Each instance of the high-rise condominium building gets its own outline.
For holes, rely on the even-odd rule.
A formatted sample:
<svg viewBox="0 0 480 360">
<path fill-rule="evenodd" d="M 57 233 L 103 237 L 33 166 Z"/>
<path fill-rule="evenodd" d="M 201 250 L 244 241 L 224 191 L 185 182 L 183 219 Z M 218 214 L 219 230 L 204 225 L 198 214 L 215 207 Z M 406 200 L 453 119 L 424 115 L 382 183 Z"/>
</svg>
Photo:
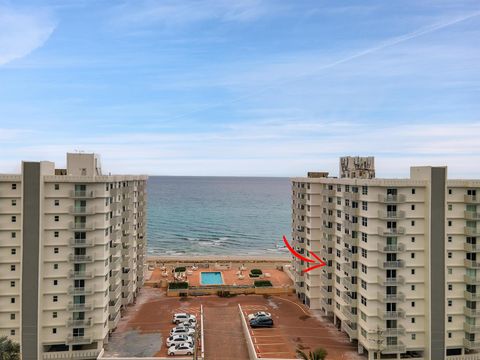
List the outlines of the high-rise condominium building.
<svg viewBox="0 0 480 360">
<path fill-rule="evenodd" d="M 52 162 L 23 162 L 21 174 L 9 175 L 0 175 L 0 335 L 6 335 L 21 345 L 22 360 L 45 359 L 96 358 L 120 318 L 120 309 L 133 301 L 143 283 L 146 243 L 145 227 L 146 223 L 146 211 L 145 200 L 146 176 L 103 176 L 96 154 L 67 154 L 67 169 L 56 169 Z"/>
<path fill-rule="evenodd" d="M 348 178 L 333 178 L 324 173 L 309 173 L 309 177 L 292 179 L 293 242 L 296 249 L 308 257 L 310 250 L 323 258 L 327 266 L 305 273 L 301 271 L 308 265 L 293 258 L 292 267 L 298 297 L 312 309 L 320 309 L 358 345 L 359 352 L 368 353 L 368 359 L 415 357 L 428 360 L 440 360 L 456 355 L 455 359 L 478 359 L 480 355 L 470 355 L 480 348 L 480 260 L 476 258 L 480 250 L 480 205 L 480 180 L 448 180 L 446 167 L 411 167 L 409 179 Z"/>
</svg>

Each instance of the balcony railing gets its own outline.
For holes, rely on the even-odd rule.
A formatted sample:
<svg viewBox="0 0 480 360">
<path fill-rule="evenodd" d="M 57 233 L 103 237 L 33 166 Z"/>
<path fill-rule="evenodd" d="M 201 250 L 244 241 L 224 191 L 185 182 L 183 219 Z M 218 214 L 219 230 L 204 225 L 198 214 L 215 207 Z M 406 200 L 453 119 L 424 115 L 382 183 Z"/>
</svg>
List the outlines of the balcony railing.
<svg viewBox="0 0 480 360">
<path fill-rule="evenodd" d="M 333 310 L 333 305 L 328 303 L 326 299 L 324 298 L 322 298 L 320 302 L 322 306 L 325 310 L 325 311 L 330 312 Z"/>
<path fill-rule="evenodd" d="M 351 306 L 355 304 L 356 303 L 356 299 L 353 299 L 353 298 L 349 296 L 347 292 L 342 292 L 341 298 L 347 305 Z"/>
<path fill-rule="evenodd" d="M 468 291 L 464 291 L 464 295 L 466 300 L 473 301 L 480 301 L 480 293 L 473 293 Z"/>
<path fill-rule="evenodd" d="M 405 311 L 404 311 L 400 309 L 396 311 L 387 311 L 380 309 L 378 309 L 378 316 L 382 319 L 386 320 L 391 319 L 395 319 L 404 318 L 405 316 Z"/>
<path fill-rule="evenodd" d="M 93 304 L 91 303 L 78 303 L 69 302 L 67 306 L 67 309 L 70 311 L 91 311 L 93 308 Z"/>
<path fill-rule="evenodd" d="M 69 242 L 72 247 L 90 247 L 94 245 L 92 239 L 80 239 L 70 238 Z"/>
<path fill-rule="evenodd" d="M 401 227 L 395 228 L 390 228 L 378 227 L 378 234 L 382 236 L 395 236 L 404 235 L 405 233 L 405 228 Z"/>
<path fill-rule="evenodd" d="M 331 273 L 328 273 L 322 272 L 321 275 L 321 281 L 323 285 L 332 285 L 333 283 L 333 278 L 331 277 L 329 279 L 329 274 L 331 275 Z"/>
<path fill-rule="evenodd" d="M 81 263 L 89 263 L 94 261 L 94 257 L 91 255 L 81 255 L 69 254 L 69 260 L 70 262 Z"/>
<path fill-rule="evenodd" d="M 349 277 L 343 277 L 341 281 L 342 285 L 346 287 L 349 291 L 356 291 L 357 284 L 352 283 L 351 278 Z"/>
<path fill-rule="evenodd" d="M 349 263 L 344 263 L 341 265 L 341 269 L 346 272 L 350 275 L 352 276 L 356 276 L 358 273 L 358 268 L 353 268 L 351 264 Z"/>
<path fill-rule="evenodd" d="M 95 223 L 79 223 L 81 222 L 75 223 L 76 222 L 71 222 L 69 226 L 71 230 L 76 231 L 91 231 L 95 230 Z"/>
<path fill-rule="evenodd" d="M 347 243 L 351 248 L 351 246 L 355 246 L 358 245 L 358 238 L 353 238 L 351 234 L 343 234 L 343 238 L 346 245 Z"/>
<path fill-rule="evenodd" d="M 480 268 L 480 262 L 473 260 L 464 259 L 464 265 L 469 268 L 473 268 L 477 269 Z"/>
<path fill-rule="evenodd" d="M 388 294 L 380 292 L 377 292 L 377 295 L 380 301 L 384 303 L 391 302 L 402 302 L 405 300 L 405 296 L 404 294 L 400 292 L 395 294 Z"/>
<path fill-rule="evenodd" d="M 96 359 L 99 355 L 100 350 L 74 350 L 76 351 L 68 352 L 64 351 L 58 352 L 44 352 L 42 356 L 42 360 L 48 360 L 71 359 Z"/>
<path fill-rule="evenodd" d="M 70 319 L 67 320 L 67 327 L 88 327 L 92 326 L 92 322 L 93 323 L 91 318 L 87 318 L 89 319 L 78 320 Z"/>
<path fill-rule="evenodd" d="M 381 352 L 384 354 L 389 354 L 402 353 L 406 352 L 406 346 L 402 343 L 400 342 L 396 344 L 388 344 L 384 345 L 384 347 Z"/>
<path fill-rule="evenodd" d="M 360 193 L 348 192 L 343 192 L 343 196 L 344 198 L 349 200 L 358 201 L 360 198 Z"/>
<path fill-rule="evenodd" d="M 70 345 L 88 344 L 92 343 L 92 338 L 88 336 L 77 336 L 69 335 L 67 338 L 67 339 L 66 343 Z"/>
<path fill-rule="evenodd" d="M 465 235 L 470 236 L 480 236 L 480 228 L 468 227 L 464 227 L 464 231 Z"/>
<path fill-rule="evenodd" d="M 396 195 L 394 195 L 388 194 L 390 195 L 379 194 L 379 202 L 386 203 L 400 203 L 405 202 L 405 195 L 400 194 Z"/>
<path fill-rule="evenodd" d="M 394 278 L 390 277 L 388 277 L 378 276 L 377 281 L 384 286 L 394 286 L 403 285 L 405 281 L 405 280 L 402 276 L 398 276 Z"/>
<path fill-rule="evenodd" d="M 342 325 L 343 325 L 343 329 L 351 339 L 357 339 L 358 337 L 358 332 L 356 323 L 350 324 L 347 322 L 343 322 Z"/>
<path fill-rule="evenodd" d="M 342 306 L 341 309 L 342 312 L 346 317 L 349 321 L 356 323 L 357 321 L 357 314 L 353 314 L 351 311 L 350 306 Z"/>
<path fill-rule="evenodd" d="M 69 277 L 75 279 L 87 279 L 95 277 L 92 271 L 80 271 L 70 270 L 69 273 Z"/>
<path fill-rule="evenodd" d="M 464 211 L 465 219 L 470 220 L 480 220 L 480 213 L 475 212 L 471 211 Z"/>
<path fill-rule="evenodd" d="M 397 269 L 405 267 L 405 263 L 403 260 L 385 261 L 384 261 L 380 259 L 378 261 L 378 267 L 384 269 Z"/>
<path fill-rule="evenodd" d="M 480 340 L 472 341 L 471 341 L 467 339 L 463 339 L 463 344 L 466 348 L 471 350 L 480 349 Z"/>
<path fill-rule="evenodd" d="M 405 329 L 403 326 L 399 326 L 396 328 L 384 328 L 381 333 L 383 337 L 384 336 L 401 336 L 405 335 Z"/>
<path fill-rule="evenodd" d="M 94 290 L 94 288 L 90 286 L 91 287 L 78 287 L 70 286 L 68 289 L 68 294 L 71 295 L 89 295 L 93 294 Z"/>
<path fill-rule="evenodd" d="M 480 204 L 480 197 L 475 195 L 465 195 L 464 197 L 464 201 L 465 203 L 474 204 Z"/>
<path fill-rule="evenodd" d="M 69 210 L 71 215 L 88 215 L 95 214 L 96 210 L 97 209 L 93 206 L 85 207 L 87 206 L 71 206 Z"/>
<path fill-rule="evenodd" d="M 77 190 L 72 190 L 70 193 L 71 197 L 74 198 L 95 198 L 96 196 L 96 195 L 95 191 Z"/>
<path fill-rule="evenodd" d="M 384 244 L 378 243 L 377 246 L 379 252 L 385 253 L 404 252 L 405 250 L 405 245 L 400 243 L 394 244 Z"/>
<path fill-rule="evenodd" d="M 480 316 L 480 309 L 473 309 L 465 307 L 464 308 L 464 314 L 467 316 L 473 317 L 477 317 Z"/>
<path fill-rule="evenodd" d="M 378 212 L 378 216 L 380 219 L 391 220 L 401 219 L 405 218 L 405 212 L 403 211 L 391 211 L 379 210 Z"/>
<path fill-rule="evenodd" d="M 473 277 L 468 275 L 464 275 L 464 280 L 467 284 L 476 285 L 480 285 L 480 276 L 476 277 Z"/>
<path fill-rule="evenodd" d="M 464 250 L 466 250 L 468 252 L 480 252 L 480 244 L 478 244 L 464 243 Z"/>
<path fill-rule="evenodd" d="M 464 323 L 464 330 L 469 333 L 479 333 L 480 331 L 480 323 L 479 325 Z"/>
</svg>

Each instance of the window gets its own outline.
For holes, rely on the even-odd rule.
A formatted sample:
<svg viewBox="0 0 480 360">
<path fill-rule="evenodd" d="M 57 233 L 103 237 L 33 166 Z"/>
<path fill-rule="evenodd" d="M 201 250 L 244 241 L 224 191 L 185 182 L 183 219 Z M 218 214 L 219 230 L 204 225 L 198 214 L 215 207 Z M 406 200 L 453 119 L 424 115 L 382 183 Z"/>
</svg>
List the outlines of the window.
<svg viewBox="0 0 480 360">
<path fill-rule="evenodd" d="M 448 222 L 448 226 L 451 227 L 452 226 L 452 222 L 450 219 Z"/>
<path fill-rule="evenodd" d="M 452 236 L 448 236 L 448 242 L 452 242 Z"/>
<path fill-rule="evenodd" d="M 13 312 L 11 315 L 10 313 L 10 318 L 11 320 L 15 320 L 15 315 Z"/>
<path fill-rule="evenodd" d="M 452 333 L 450 332 L 448 332 L 448 338 L 452 338 Z"/>
<path fill-rule="evenodd" d="M 57 318 L 58 317 L 58 313 L 57 312 L 53 312 L 52 315 L 53 318 Z"/>
<path fill-rule="evenodd" d="M 366 281 L 362 280 L 361 281 L 361 287 L 366 290 L 367 290 L 367 285 Z"/>
<path fill-rule="evenodd" d="M 14 329 L 10 330 L 11 337 L 12 336 L 16 335 L 15 334 L 15 330 Z"/>
<path fill-rule="evenodd" d="M 10 267 L 11 271 L 15 271 L 16 270 L 16 266 L 14 265 L 10 265 Z"/>
<path fill-rule="evenodd" d="M 368 221 L 366 217 L 362 217 L 362 226 L 368 226 Z"/>
<path fill-rule="evenodd" d="M 11 216 L 11 222 L 15 223 L 16 221 L 16 216 Z"/>
<path fill-rule="evenodd" d="M 57 333 L 57 329 L 56 328 L 52 328 L 52 333 L 55 334 Z"/>
<path fill-rule="evenodd" d="M 11 302 L 12 304 L 15 303 L 15 298 L 11 298 Z"/>
<path fill-rule="evenodd" d="M 414 259 L 415 257 L 415 253 L 411 253 L 411 258 Z"/>
<path fill-rule="evenodd" d="M 53 297 L 53 302 L 58 302 L 58 297 L 59 296 L 55 295 Z"/>
<path fill-rule="evenodd" d="M 11 189 L 14 190 L 18 189 L 17 188 L 17 184 L 16 183 L 12 183 L 11 185 Z"/>
<path fill-rule="evenodd" d="M 364 195 L 368 195 L 368 186 L 362 186 L 362 194 Z"/>
<path fill-rule="evenodd" d="M 451 323 L 452 321 L 452 316 L 448 316 L 448 322 Z"/>
<path fill-rule="evenodd" d="M 453 274 L 453 269 L 452 268 L 448 268 L 448 273 L 449 275 Z"/>
<path fill-rule="evenodd" d="M 450 260 L 452 257 L 452 252 L 448 252 L 448 253 L 447 255 Z"/>
<path fill-rule="evenodd" d="M 415 285 L 411 285 L 411 290 L 414 291 L 415 291 Z"/>
<path fill-rule="evenodd" d="M 53 280 L 53 285 L 56 286 L 58 285 L 58 280 Z"/>
<path fill-rule="evenodd" d="M 12 238 L 16 238 L 16 232 L 12 232 L 11 235 Z"/>
<path fill-rule="evenodd" d="M 59 269 L 58 268 L 58 264 L 53 264 L 54 271 L 55 270 Z"/>
<path fill-rule="evenodd" d="M 54 184 L 54 188 L 55 190 L 59 190 L 60 187 L 59 184 Z"/>
<path fill-rule="evenodd" d="M 411 339 L 414 340 L 416 340 L 416 334 L 414 333 L 411 334 Z"/>
<path fill-rule="evenodd" d="M 411 222 L 411 226 L 415 226 L 415 222 L 413 219 Z"/>
<path fill-rule="evenodd" d="M 411 274 L 414 275 L 415 275 L 415 269 L 411 269 Z"/>
<path fill-rule="evenodd" d="M 452 195 L 452 189 L 448 189 L 448 194 L 451 195 Z"/>
<path fill-rule="evenodd" d="M 16 255 L 16 249 L 11 249 L 11 255 Z"/>
<path fill-rule="evenodd" d="M 54 200 L 54 205 L 57 206 L 59 206 L 59 200 L 57 199 Z"/>
<path fill-rule="evenodd" d="M 361 303 L 366 306 L 367 306 L 367 299 L 363 296 L 361 296 Z"/>
<path fill-rule="evenodd" d="M 54 250 L 54 254 L 58 254 L 59 252 L 59 248 L 55 247 Z"/>
<path fill-rule="evenodd" d="M 448 290 L 451 291 L 453 290 L 453 285 L 452 284 L 448 284 Z"/>
<path fill-rule="evenodd" d="M 411 319 L 411 323 L 415 323 L 415 319 L 413 316 Z"/>
<path fill-rule="evenodd" d="M 452 204 L 448 204 L 448 210 L 451 211 L 453 210 L 453 205 Z"/>
<path fill-rule="evenodd" d="M 411 237 L 411 242 L 414 243 L 415 241 L 415 237 Z"/>
<path fill-rule="evenodd" d="M 367 258 L 368 253 L 367 250 L 362 248 L 361 251 L 361 255 L 363 258 Z"/>
<path fill-rule="evenodd" d="M 54 237 L 57 238 L 59 237 L 59 232 L 57 231 L 54 232 Z"/>
<path fill-rule="evenodd" d="M 363 264 L 361 264 L 361 271 L 366 274 L 367 274 L 367 266 Z"/>
<path fill-rule="evenodd" d="M 15 281 L 10 281 L 10 287 L 15 287 Z"/>
<path fill-rule="evenodd" d="M 54 221 L 57 222 L 59 221 L 59 216 L 57 215 L 54 216 Z"/>
<path fill-rule="evenodd" d="M 448 302 L 447 302 L 449 307 L 453 306 L 452 305 L 452 300 L 448 300 Z"/>
<path fill-rule="evenodd" d="M 414 189 L 413 187 L 411 191 L 412 195 L 415 195 L 416 191 L 415 187 Z"/>
<path fill-rule="evenodd" d="M 15 200 L 11 200 L 11 204 L 12 206 L 16 206 L 17 205 L 17 201 L 14 199 Z"/>
<path fill-rule="evenodd" d="M 362 201 L 362 210 L 366 210 L 364 211 L 368 210 L 368 203 L 366 201 Z"/>
<path fill-rule="evenodd" d="M 366 243 L 368 238 L 368 235 L 366 233 L 362 233 L 362 241 Z"/>
</svg>

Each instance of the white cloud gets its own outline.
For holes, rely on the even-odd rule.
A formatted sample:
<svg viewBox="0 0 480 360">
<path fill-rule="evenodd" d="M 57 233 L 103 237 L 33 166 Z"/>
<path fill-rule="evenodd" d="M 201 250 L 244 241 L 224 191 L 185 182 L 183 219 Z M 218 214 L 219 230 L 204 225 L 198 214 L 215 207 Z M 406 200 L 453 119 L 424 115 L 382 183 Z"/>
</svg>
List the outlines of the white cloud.
<svg viewBox="0 0 480 360">
<path fill-rule="evenodd" d="M 28 55 L 32 52 L 45 44 L 55 29 L 55 24 L 49 15 L 43 10 L 39 10 L 35 11 L 31 10 L 17 9 L 0 5 L 0 66 Z"/>
</svg>

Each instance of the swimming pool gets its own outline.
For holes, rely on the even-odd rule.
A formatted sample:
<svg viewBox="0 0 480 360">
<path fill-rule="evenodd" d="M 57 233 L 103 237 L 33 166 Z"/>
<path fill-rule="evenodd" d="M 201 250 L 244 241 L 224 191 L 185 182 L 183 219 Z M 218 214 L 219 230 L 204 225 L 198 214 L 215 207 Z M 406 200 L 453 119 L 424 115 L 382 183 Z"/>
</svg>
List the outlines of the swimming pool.
<svg viewBox="0 0 480 360">
<path fill-rule="evenodd" d="M 201 285 L 222 285 L 223 283 L 223 278 L 221 272 L 201 272 L 201 282 L 200 280 Z"/>
</svg>

